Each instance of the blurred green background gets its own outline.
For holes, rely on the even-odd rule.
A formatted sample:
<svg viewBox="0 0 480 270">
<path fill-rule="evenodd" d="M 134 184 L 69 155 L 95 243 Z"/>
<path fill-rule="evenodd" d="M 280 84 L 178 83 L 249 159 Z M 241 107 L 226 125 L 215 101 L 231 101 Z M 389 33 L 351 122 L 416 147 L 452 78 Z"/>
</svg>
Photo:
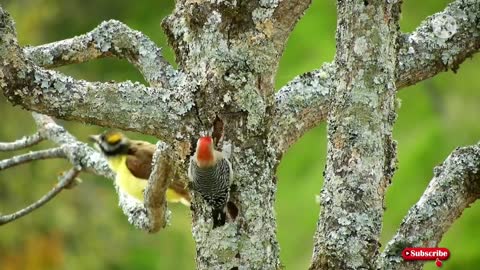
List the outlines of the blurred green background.
<svg viewBox="0 0 480 270">
<path fill-rule="evenodd" d="M 130 226 L 117 205 L 117 199 L 111 181 L 83 173 L 83 183 L 75 189 L 63 192 L 46 206 L 19 220 L 0 228 L 0 270 L 23 269 L 194 269 L 194 245 L 190 231 L 190 211 L 181 205 L 171 206 L 173 213 L 172 225 L 160 233 L 152 235 L 137 230 Z M 406 212 L 419 198 L 432 176 L 433 167 L 441 163 L 455 147 L 474 144 L 480 139 L 480 57 L 476 56 L 462 64 L 457 74 L 449 72 L 402 90 L 398 95 L 402 102 L 394 132 L 398 145 L 399 168 L 387 195 L 387 208 L 382 238 L 383 246 L 392 237 Z M 166 57 L 173 62 L 172 51 L 167 45 L 159 23 L 173 8 L 173 1 L 140 1 L 136 3 L 125 0 L 110 1 L 102 0 L 2 0 L 1 4 L 15 19 L 20 44 L 25 45 L 38 45 L 67 38 L 90 31 L 103 20 L 117 19 L 146 34 L 164 49 Z M 278 235 L 281 246 L 281 259 L 287 269 L 307 269 L 312 251 L 312 239 L 319 211 L 315 196 L 321 189 L 326 150 L 326 125 L 322 124 L 303 137 L 285 156 L 278 171 L 279 181 L 276 208 L 278 219 Z M 280 66 L 276 83 L 278 89 L 295 76 L 319 67 L 323 62 L 332 61 L 335 50 L 334 36 L 335 28 L 335 0 L 322 1 L 316 0 L 298 25 L 291 36 Z M 0 213 L 11 213 L 39 198 L 55 184 L 57 174 L 69 168 L 69 164 L 60 160 L 47 160 L 20 166 L 0 172 Z M 452 256 L 444 265 L 443 269 L 476 269 L 480 263 L 480 204 L 476 203 L 464 211 L 463 215 L 448 231 L 440 245 L 450 249 Z M 76 78 L 101 81 L 116 80 L 142 80 L 140 74 L 126 62 L 105 59 L 89 63 L 59 68 L 64 72 Z M 0 141 L 11 141 L 36 130 L 29 113 L 11 105 L 0 94 L 0 114 L 1 118 Z M 404 0 L 401 24 L 403 32 L 412 31 L 425 17 L 443 9 L 448 1 L 442 0 L 415 1 Z M 100 132 L 103 128 L 77 123 L 59 122 L 81 140 L 86 140 L 88 134 Z M 154 138 L 129 133 L 130 136 L 155 142 Z M 7 158 L 14 153 L 0 153 L 0 158 Z M 426 269 L 436 269 L 433 263 L 427 263 Z M 36 149 L 48 147 L 49 143 L 42 143 Z"/>
</svg>

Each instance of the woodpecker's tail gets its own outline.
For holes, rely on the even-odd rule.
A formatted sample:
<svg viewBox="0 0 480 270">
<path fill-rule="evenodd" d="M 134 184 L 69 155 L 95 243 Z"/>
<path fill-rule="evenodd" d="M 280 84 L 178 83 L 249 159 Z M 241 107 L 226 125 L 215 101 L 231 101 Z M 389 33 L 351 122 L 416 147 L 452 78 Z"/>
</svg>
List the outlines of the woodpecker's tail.
<svg viewBox="0 0 480 270">
<path fill-rule="evenodd" d="M 226 214 L 223 208 L 217 208 L 212 210 L 213 225 L 213 229 L 215 229 L 217 227 L 225 225 L 226 219 Z"/>
</svg>

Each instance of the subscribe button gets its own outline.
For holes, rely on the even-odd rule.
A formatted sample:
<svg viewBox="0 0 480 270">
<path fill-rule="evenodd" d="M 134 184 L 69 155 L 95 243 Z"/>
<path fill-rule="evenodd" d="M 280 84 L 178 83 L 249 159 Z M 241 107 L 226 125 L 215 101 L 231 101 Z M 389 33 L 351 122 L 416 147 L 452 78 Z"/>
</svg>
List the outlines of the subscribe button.
<svg viewBox="0 0 480 270">
<path fill-rule="evenodd" d="M 436 260 L 438 259 L 443 261 L 444 260 L 448 259 L 450 255 L 450 251 L 446 248 L 405 248 L 402 252 L 402 257 L 406 260 Z"/>
<path fill-rule="evenodd" d="M 433 260 L 439 262 L 439 261 L 443 261 L 448 259 L 450 255 L 450 251 L 446 248 L 405 248 L 402 252 L 402 256 L 404 260 Z"/>
</svg>

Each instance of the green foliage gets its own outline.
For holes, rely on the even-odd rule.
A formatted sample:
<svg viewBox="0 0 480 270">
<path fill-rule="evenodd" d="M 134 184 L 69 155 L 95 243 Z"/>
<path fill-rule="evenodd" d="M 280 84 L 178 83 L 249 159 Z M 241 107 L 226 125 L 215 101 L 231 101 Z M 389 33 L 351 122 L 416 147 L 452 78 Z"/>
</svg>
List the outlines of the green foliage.
<svg viewBox="0 0 480 270">
<path fill-rule="evenodd" d="M 171 226 L 158 234 L 152 235 L 136 230 L 129 225 L 117 205 L 117 199 L 111 181 L 85 174 L 82 185 L 65 192 L 33 214 L 0 228 L 0 269 L 193 269 L 195 252 L 190 230 L 190 214 L 188 209 L 180 205 L 172 206 L 173 218 Z M 398 144 L 399 168 L 387 193 L 387 208 L 382 239 L 383 246 L 392 237 L 408 210 L 420 197 L 432 176 L 433 167 L 441 163 L 455 147 L 477 143 L 480 137 L 480 126 L 478 122 L 480 98 L 478 71 L 480 60 L 478 56 L 463 63 L 457 74 L 449 72 L 403 90 L 399 94 L 402 105 L 398 111 L 398 120 L 393 134 Z M 115 18 L 145 33 L 163 48 L 168 60 L 173 61 L 173 55 L 165 40 L 159 21 L 173 9 L 172 1 L 144 1 L 137 3 L 125 0 L 113 1 L 11 0 L 2 5 L 14 16 L 20 43 L 36 45 L 67 38 L 89 31 L 102 21 Z M 278 235 L 282 250 L 282 262 L 289 269 L 307 269 L 312 251 L 312 238 L 320 209 L 315 200 L 322 186 L 326 149 L 325 124 L 321 124 L 303 137 L 285 156 L 278 170 L 278 195 L 277 199 Z M 276 84 L 278 89 L 295 76 L 318 67 L 324 62 L 332 61 L 335 51 L 335 1 L 314 1 L 314 2 L 291 36 L 280 66 Z M 69 168 L 65 161 L 49 160 L 17 167 L 0 172 L 0 213 L 10 213 L 37 199 L 53 186 L 58 173 Z M 480 206 L 478 202 L 467 209 L 446 235 L 440 245 L 451 249 L 452 257 L 444 264 L 443 269 L 475 269 L 480 263 L 480 257 L 478 253 Z M 101 60 L 90 63 L 65 67 L 59 70 L 75 77 L 90 80 L 142 80 L 140 74 L 127 63 L 116 60 Z M 12 106 L 0 96 L 0 113 L 3 125 L 0 129 L 0 141 L 9 141 L 34 132 L 34 125 L 28 113 Z M 404 1 L 402 23 L 403 31 L 411 31 L 427 16 L 441 10 L 448 1 L 428 0 L 422 1 Z M 74 123 L 62 123 L 75 135 L 84 141 L 89 134 L 100 132 L 102 128 Z M 133 137 L 154 141 L 154 138 L 128 133 Z M 8 158 L 12 153 L 0 153 L 0 158 Z M 437 269 L 432 262 L 425 269 Z M 49 145 L 43 142 L 38 148 Z"/>
</svg>

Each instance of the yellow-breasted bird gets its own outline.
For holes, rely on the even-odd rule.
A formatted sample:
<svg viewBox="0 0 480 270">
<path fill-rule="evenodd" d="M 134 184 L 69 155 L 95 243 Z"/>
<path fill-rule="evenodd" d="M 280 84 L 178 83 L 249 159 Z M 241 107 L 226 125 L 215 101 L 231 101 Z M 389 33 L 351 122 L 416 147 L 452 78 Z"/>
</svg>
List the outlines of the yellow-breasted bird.
<svg viewBox="0 0 480 270">
<path fill-rule="evenodd" d="M 104 154 L 108 161 L 110 167 L 116 174 L 116 182 L 120 189 L 132 197 L 142 202 L 144 201 L 143 192 L 147 185 L 152 168 L 152 159 L 155 149 L 155 145 L 148 142 L 128 139 L 125 135 L 117 131 L 108 131 L 98 135 L 91 135 L 90 139 L 94 142 L 96 147 Z M 168 202 L 180 202 L 186 206 L 190 206 L 190 195 L 185 184 L 179 181 L 172 181 L 169 186 L 166 192 L 166 198 Z"/>
</svg>

